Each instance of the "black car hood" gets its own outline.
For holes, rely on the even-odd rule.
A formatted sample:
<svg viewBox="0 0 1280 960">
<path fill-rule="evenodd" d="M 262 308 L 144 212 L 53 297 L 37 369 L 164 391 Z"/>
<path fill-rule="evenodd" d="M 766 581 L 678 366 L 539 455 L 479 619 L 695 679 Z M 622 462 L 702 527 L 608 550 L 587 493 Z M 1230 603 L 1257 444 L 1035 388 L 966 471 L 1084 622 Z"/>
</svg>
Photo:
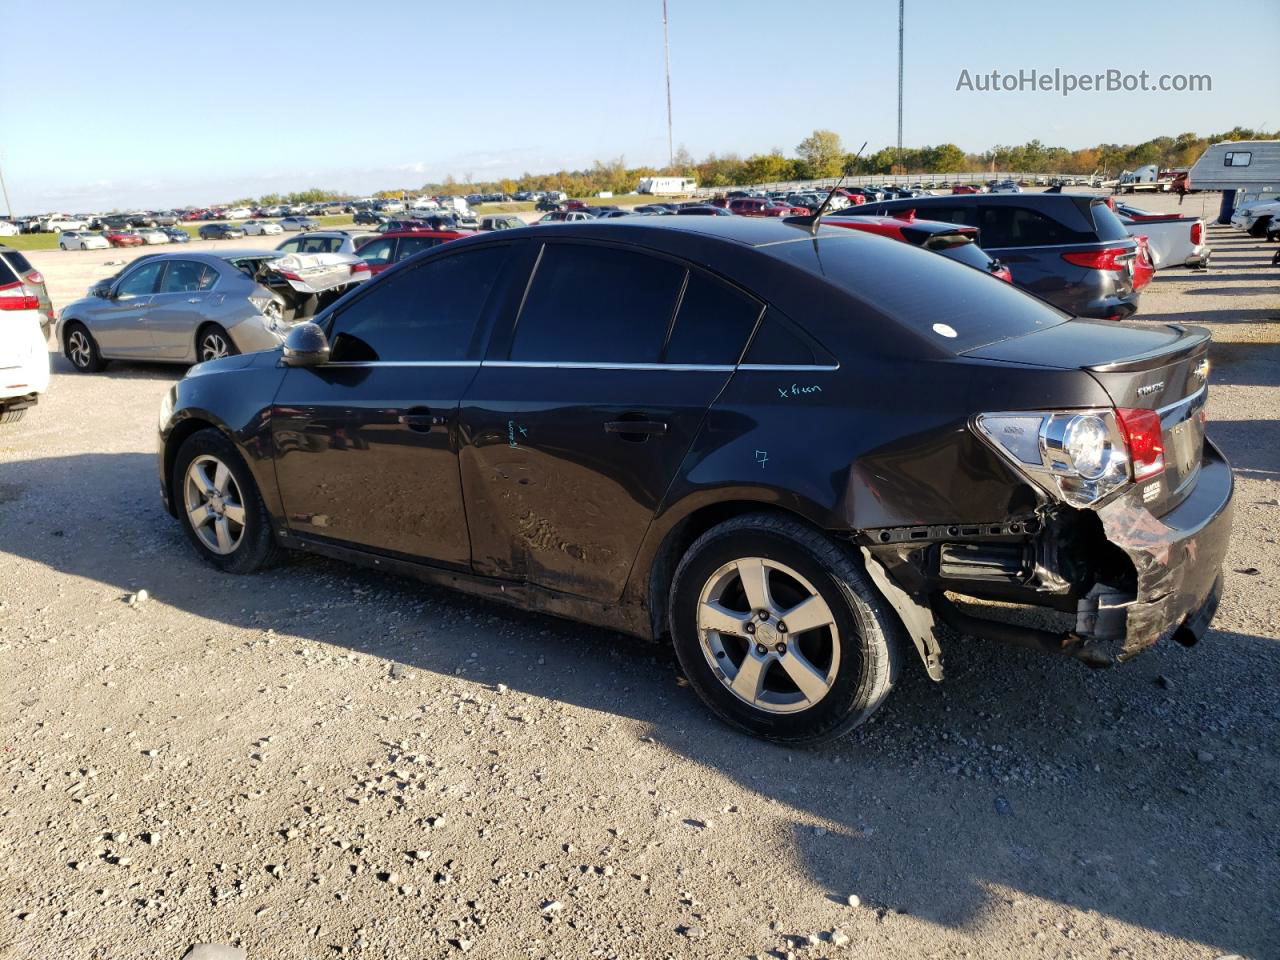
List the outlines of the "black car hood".
<svg viewBox="0 0 1280 960">
<path fill-rule="evenodd" d="M 974 348 L 963 355 L 975 358 L 1062 369 L 1113 368 L 1119 364 L 1131 369 L 1141 368 L 1148 360 L 1168 363 L 1172 355 L 1196 349 L 1208 339 L 1208 333 L 1201 328 L 1170 324 L 1128 323 L 1102 320 L 1075 319 L 1025 335 Z"/>
</svg>

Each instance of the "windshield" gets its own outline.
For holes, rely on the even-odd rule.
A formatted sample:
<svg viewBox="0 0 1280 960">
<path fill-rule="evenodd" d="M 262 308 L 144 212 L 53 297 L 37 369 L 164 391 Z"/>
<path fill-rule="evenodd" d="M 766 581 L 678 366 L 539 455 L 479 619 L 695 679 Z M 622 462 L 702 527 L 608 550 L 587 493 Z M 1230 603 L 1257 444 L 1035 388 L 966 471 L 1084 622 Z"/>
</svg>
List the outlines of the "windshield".
<svg viewBox="0 0 1280 960">
<path fill-rule="evenodd" d="M 902 243 L 841 230 L 840 235 L 827 234 L 815 240 L 775 245 L 774 252 L 781 258 L 828 281 L 935 344 L 960 353 L 1004 339 L 1021 336 L 1068 321 L 1069 315 L 1030 295 L 945 256 Z"/>
</svg>

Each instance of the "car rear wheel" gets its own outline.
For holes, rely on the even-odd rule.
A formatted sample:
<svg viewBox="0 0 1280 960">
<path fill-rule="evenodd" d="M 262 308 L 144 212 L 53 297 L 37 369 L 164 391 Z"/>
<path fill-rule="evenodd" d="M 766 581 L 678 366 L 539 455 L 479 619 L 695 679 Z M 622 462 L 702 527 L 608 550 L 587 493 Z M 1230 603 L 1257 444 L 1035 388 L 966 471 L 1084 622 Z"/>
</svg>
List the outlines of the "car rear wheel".
<svg viewBox="0 0 1280 960">
<path fill-rule="evenodd" d="M 677 655 L 691 685 L 719 717 L 757 737 L 802 746 L 832 740 L 859 726 L 880 707 L 896 680 L 900 661 L 899 625 L 895 616 L 854 557 L 824 535 L 789 517 L 754 513 L 718 525 L 696 540 L 680 562 L 672 586 L 669 621 Z"/>
<path fill-rule="evenodd" d="M 77 371 L 89 373 L 102 370 L 107 362 L 102 358 L 96 341 L 86 327 L 75 321 L 67 327 L 65 334 L 64 355 Z"/>
<path fill-rule="evenodd" d="M 197 337 L 197 355 L 199 363 L 241 353 L 225 330 L 217 325 L 207 325 L 201 329 Z"/>
<path fill-rule="evenodd" d="M 202 557 L 220 569 L 232 573 L 252 573 L 275 561 L 279 549 L 272 535 L 270 518 L 249 469 L 231 441 L 218 430 L 211 428 L 196 432 L 183 443 L 174 462 L 171 494 L 188 537 Z"/>
</svg>

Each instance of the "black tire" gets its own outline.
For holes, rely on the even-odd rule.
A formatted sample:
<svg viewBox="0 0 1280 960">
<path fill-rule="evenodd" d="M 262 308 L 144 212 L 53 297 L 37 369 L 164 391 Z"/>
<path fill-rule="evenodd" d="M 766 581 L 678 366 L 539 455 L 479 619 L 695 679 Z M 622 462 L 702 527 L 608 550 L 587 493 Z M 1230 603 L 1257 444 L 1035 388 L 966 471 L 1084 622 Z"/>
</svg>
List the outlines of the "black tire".
<svg viewBox="0 0 1280 960">
<path fill-rule="evenodd" d="M 1266 237 L 1272 217 L 1269 214 L 1258 218 L 1247 233 L 1254 238 L 1261 238 Z"/>
<path fill-rule="evenodd" d="M 26 408 L 20 408 L 16 409 L 0 409 L 0 424 L 4 424 L 13 423 L 22 420 L 26 413 Z"/>
<path fill-rule="evenodd" d="M 764 513 L 741 516 L 716 526 L 697 539 L 679 563 L 670 589 L 669 624 L 678 658 L 691 685 L 714 712 L 730 724 L 756 736 L 788 745 L 811 745 L 834 740 L 865 722 L 883 703 L 897 679 L 902 659 L 901 623 L 855 558 L 825 535 L 790 517 Z M 731 691 L 704 649 L 696 618 L 701 595 L 716 573 L 735 560 L 756 557 L 787 566 L 807 580 L 826 603 L 834 619 L 836 635 L 821 627 L 820 643 L 839 647 L 839 661 L 826 693 L 812 705 L 789 713 L 775 713 L 750 705 Z M 825 663 L 833 662 L 829 649 Z"/>
<path fill-rule="evenodd" d="M 63 332 L 64 348 L 64 355 L 78 372 L 88 373 L 99 372 L 107 365 L 107 361 L 102 357 L 95 339 L 85 326 L 76 320 L 66 325 Z"/>
<path fill-rule="evenodd" d="M 219 342 L 225 345 L 225 353 L 220 355 L 227 356 L 239 355 L 240 351 L 230 336 L 224 328 L 216 324 L 206 324 L 198 330 L 196 338 L 196 362 L 202 362 L 215 357 L 209 354 L 216 353 Z"/>
<path fill-rule="evenodd" d="M 210 564 L 225 572 L 236 574 L 249 574 L 263 569 L 278 561 L 281 550 L 273 536 L 271 519 L 251 472 L 232 441 L 217 429 L 209 428 L 194 433 L 183 442 L 174 460 L 173 471 L 169 479 L 172 502 L 185 532 L 198 553 Z M 186 477 L 193 462 L 202 457 L 211 457 L 227 466 L 239 490 L 244 514 L 243 531 L 238 543 L 231 552 L 222 555 L 209 548 L 197 532 L 187 509 L 184 494 Z"/>
</svg>

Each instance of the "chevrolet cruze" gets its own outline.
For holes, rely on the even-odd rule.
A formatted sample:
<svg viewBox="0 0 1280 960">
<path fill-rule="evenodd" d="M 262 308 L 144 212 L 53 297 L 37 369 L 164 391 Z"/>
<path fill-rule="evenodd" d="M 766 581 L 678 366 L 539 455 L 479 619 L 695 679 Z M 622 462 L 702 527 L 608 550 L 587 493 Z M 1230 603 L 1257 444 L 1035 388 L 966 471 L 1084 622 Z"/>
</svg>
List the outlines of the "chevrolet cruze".
<svg viewBox="0 0 1280 960">
<path fill-rule="evenodd" d="M 944 622 L 958 631 L 1107 667 L 1159 642 L 1200 640 L 1217 605 L 1231 520 L 1232 470 L 1205 433 L 1208 334 L 1190 326 L 1078 321 L 1000 280 L 916 247 L 860 232 L 759 219 L 669 217 L 571 223 L 459 239 L 400 263 L 291 331 L 281 348 L 199 364 L 168 393 L 161 411 L 159 473 L 161 494 L 199 554 L 224 571 L 246 574 L 276 560 L 283 547 L 344 559 L 524 607 L 673 642 L 692 688 L 727 722 L 780 743 L 815 743 L 848 732 L 881 706 L 906 660 L 917 660 L 935 681 L 944 678 Z M 985 615 L 986 601 L 1017 604 L 1061 620 L 1060 630 L 1019 626 Z"/>
</svg>

